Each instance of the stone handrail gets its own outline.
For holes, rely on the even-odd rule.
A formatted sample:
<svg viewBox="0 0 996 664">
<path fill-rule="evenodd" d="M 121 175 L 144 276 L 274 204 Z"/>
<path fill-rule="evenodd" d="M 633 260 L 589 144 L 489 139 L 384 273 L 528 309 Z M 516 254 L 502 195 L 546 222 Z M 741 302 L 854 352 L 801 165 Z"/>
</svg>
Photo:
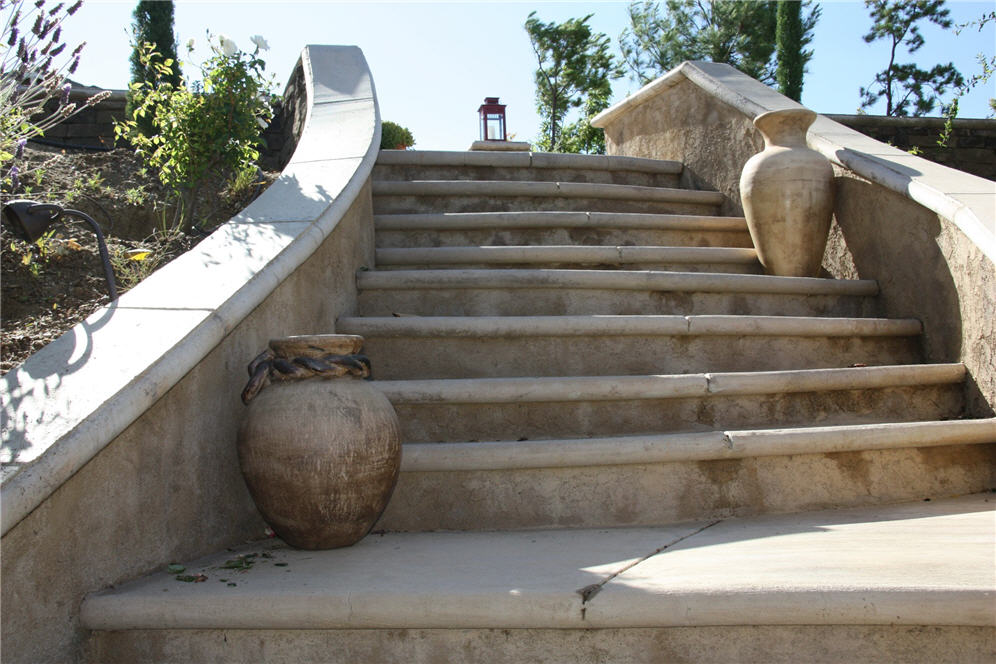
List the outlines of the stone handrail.
<svg viewBox="0 0 996 664">
<path fill-rule="evenodd" d="M 102 308 L 0 380 L 4 474 L 0 498 L 4 535 L 151 408 L 234 332 L 251 325 L 257 338 L 309 331 L 288 325 L 330 328 L 334 320 L 301 322 L 279 312 L 262 321 L 255 311 L 315 253 L 362 196 L 369 198 L 369 177 L 379 149 L 380 121 L 372 78 L 360 48 L 348 46 L 307 46 L 291 79 L 303 72 L 306 118 L 295 152 L 277 180 L 259 198 L 188 253 L 164 267 L 110 305 Z M 217 416 L 208 402 L 201 412 L 173 415 L 181 418 Z M 244 365 L 244 355 L 230 360 Z"/>
<path fill-rule="evenodd" d="M 963 362 L 969 371 L 965 384 L 966 417 L 992 417 L 996 409 L 996 218 L 996 183 L 931 162 L 860 134 L 821 115 L 808 130 L 807 144 L 829 158 L 835 170 L 836 199 L 830 237 L 823 259 L 824 275 L 844 279 L 873 279 L 879 284 L 878 315 L 922 320 L 924 359 L 931 362 Z M 607 154 L 682 161 L 686 165 L 681 177 L 686 187 L 719 190 L 726 196 L 721 210 L 727 214 L 742 215 L 739 181 L 744 164 L 764 147 L 762 137 L 752 121 L 763 112 L 801 107 L 797 103 L 724 63 L 686 62 L 594 118 L 592 124 L 605 130 Z"/>
<path fill-rule="evenodd" d="M 939 165 L 870 138 L 820 115 L 808 131 L 808 145 L 823 154 L 834 163 L 913 200 L 956 224 L 982 251 L 990 260 L 996 263 L 996 183 Z M 706 62 L 684 62 L 679 66 L 593 118 L 591 125 L 606 129 L 631 112 L 687 79 L 705 92 L 751 118 L 768 111 L 802 106 L 726 64 Z"/>
</svg>

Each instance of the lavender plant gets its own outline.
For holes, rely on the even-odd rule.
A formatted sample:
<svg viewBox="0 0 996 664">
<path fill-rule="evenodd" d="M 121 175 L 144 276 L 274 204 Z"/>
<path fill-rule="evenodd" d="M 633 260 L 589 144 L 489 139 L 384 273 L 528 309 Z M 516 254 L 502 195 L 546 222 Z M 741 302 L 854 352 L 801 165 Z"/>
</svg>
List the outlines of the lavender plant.
<svg viewBox="0 0 996 664">
<path fill-rule="evenodd" d="M 20 172 L 18 164 L 27 140 L 42 135 L 50 128 L 82 110 L 97 103 L 111 93 L 105 91 L 79 103 L 70 101 L 71 86 L 66 79 L 77 69 L 85 42 L 66 52 L 67 45 L 61 41 L 62 22 L 80 8 L 82 0 L 68 6 L 62 1 L 46 9 L 46 1 L 0 0 L 0 21 L 4 26 L 0 42 L 0 173 L 5 173 L 3 185 L 13 191 L 25 173 Z M 56 99 L 54 109 L 48 102 Z"/>
</svg>

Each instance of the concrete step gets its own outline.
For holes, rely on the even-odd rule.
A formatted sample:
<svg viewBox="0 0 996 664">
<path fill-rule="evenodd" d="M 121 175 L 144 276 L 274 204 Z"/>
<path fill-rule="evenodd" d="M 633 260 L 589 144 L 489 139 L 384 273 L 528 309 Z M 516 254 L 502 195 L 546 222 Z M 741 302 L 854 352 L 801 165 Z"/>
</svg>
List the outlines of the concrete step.
<svg viewBox="0 0 996 664">
<path fill-rule="evenodd" d="M 759 274 L 764 271 L 753 248 L 703 247 L 626 246 L 467 246 L 462 247 L 404 248 L 378 248 L 375 257 L 377 269 L 400 269 L 421 267 L 427 269 L 451 267 L 477 268 L 492 267 L 552 267 L 597 266 L 601 268 L 637 268 L 659 270 Z"/>
<path fill-rule="evenodd" d="M 847 280 L 657 271 L 539 269 L 451 269 L 447 270 L 412 270 L 366 271 L 358 273 L 359 309 L 362 316 L 421 315 L 490 315 L 497 316 L 627 314 L 742 314 L 776 316 L 872 316 L 877 305 L 869 298 L 879 292 L 876 282 L 869 280 Z"/>
<path fill-rule="evenodd" d="M 85 660 L 109 664 L 177 661 L 248 662 L 439 662 L 632 662 L 709 661 L 822 662 L 863 661 L 983 662 L 992 655 L 994 576 L 992 567 L 994 524 L 992 493 L 954 499 L 740 519 L 710 520 L 663 527 L 467 533 L 401 533 L 369 536 L 352 547 L 328 551 L 296 551 L 274 540 L 249 544 L 185 564 L 187 575 L 204 574 L 204 583 L 183 583 L 165 570 L 86 598 L 81 608 L 82 627 L 91 630 Z M 228 560 L 251 561 L 243 571 L 224 568 Z"/>
<path fill-rule="evenodd" d="M 871 424 L 783 429 L 712 431 L 702 433 L 487 442 L 411 443 L 404 446 L 402 472 L 392 501 L 376 528 L 392 531 L 475 530 L 565 527 L 653 526 L 682 521 L 882 503 L 970 493 L 992 488 L 996 463 L 996 419 Z"/>
<path fill-rule="evenodd" d="M 374 216 L 377 247 L 497 246 L 520 245 L 576 245 L 599 246 L 635 245 L 678 246 L 753 247 L 744 217 L 706 216 L 629 213 L 572 212 L 535 212 L 430 213 L 422 214 L 387 214 Z"/>
<path fill-rule="evenodd" d="M 721 192 L 629 185 L 564 182 L 445 180 L 405 181 L 374 180 L 372 185 L 374 214 L 395 213 L 514 211 L 540 211 L 544 210 L 708 214 L 715 214 L 725 198 Z"/>
<path fill-rule="evenodd" d="M 415 151 L 383 151 L 379 156 L 373 174 L 375 180 L 464 179 L 493 180 L 522 180 L 608 183 L 676 187 L 683 168 L 680 162 L 623 157 L 596 156 L 546 153 L 526 153 Z"/>
<path fill-rule="evenodd" d="M 809 426 L 826 426 L 880 422 L 952 419 L 960 415 L 966 370 L 962 364 L 935 364 L 755 372 L 726 372 L 670 375 L 535 377 L 374 381 L 397 409 L 405 442 L 444 442 L 592 437 L 652 433 L 709 431 L 715 429 Z"/>
<path fill-rule="evenodd" d="M 336 332 L 364 336 L 364 353 L 371 358 L 377 379 L 497 377 L 501 376 L 614 375 L 660 374 L 705 371 L 733 371 L 774 370 L 913 363 L 921 360 L 919 346 L 920 322 L 913 319 L 891 320 L 885 319 L 741 316 L 573 316 L 479 317 L 347 317 L 337 320 Z"/>
</svg>

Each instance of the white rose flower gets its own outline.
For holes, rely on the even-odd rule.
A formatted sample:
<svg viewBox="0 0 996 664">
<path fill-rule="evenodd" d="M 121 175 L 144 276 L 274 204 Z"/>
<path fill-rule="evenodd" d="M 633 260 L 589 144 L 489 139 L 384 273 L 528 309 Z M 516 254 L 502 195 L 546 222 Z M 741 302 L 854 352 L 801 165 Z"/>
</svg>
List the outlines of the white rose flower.
<svg viewBox="0 0 996 664">
<path fill-rule="evenodd" d="M 262 50 L 266 51 L 269 50 L 269 46 L 265 38 L 260 35 L 255 35 L 251 37 L 251 42 L 255 45 L 258 50 Z"/>
<path fill-rule="evenodd" d="M 238 48 L 234 41 L 233 41 L 224 35 L 219 35 L 218 37 L 222 53 L 226 56 L 234 56 L 238 52 Z"/>
</svg>

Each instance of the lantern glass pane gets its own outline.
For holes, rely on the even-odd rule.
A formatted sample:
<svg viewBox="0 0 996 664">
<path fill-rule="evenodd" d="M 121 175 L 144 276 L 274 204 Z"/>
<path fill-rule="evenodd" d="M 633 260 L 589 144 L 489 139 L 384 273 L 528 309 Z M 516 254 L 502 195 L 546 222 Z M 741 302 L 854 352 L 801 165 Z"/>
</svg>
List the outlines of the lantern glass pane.
<svg viewBox="0 0 996 664">
<path fill-rule="evenodd" d="M 501 118 L 496 116 L 489 116 L 487 122 L 487 140 L 502 140 L 505 138 L 502 134 Z"/>
</svg>

